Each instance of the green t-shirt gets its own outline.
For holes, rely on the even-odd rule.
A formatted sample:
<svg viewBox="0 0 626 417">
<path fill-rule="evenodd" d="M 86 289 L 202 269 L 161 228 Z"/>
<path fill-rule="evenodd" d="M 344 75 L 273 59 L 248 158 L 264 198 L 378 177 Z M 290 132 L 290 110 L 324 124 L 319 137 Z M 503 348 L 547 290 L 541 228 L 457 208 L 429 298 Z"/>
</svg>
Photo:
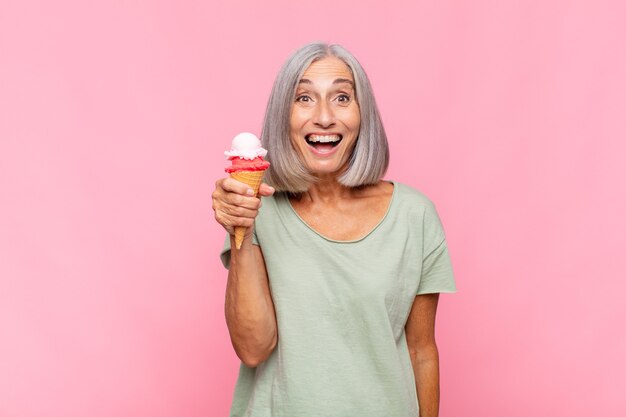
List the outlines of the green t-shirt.
<svg viewBox="0 0 626 417">
<path fill-rule="evenodd" d="M 336 241 L 322 236 L 307 225 L 297 214 L 283 192 L 265 199 L 255 222 L 253 242 L 262 248 L 278 324 L 278 344 L 268 359 L 254 369 L 241 364 L 230 417 L 384 417 L 416 417 L 418 412 L 415 382 L 404 329 L 415 295 L 456 291 L 443 228 L 433 203 L 417 190 L 395 182 L 392 198 L 384 218 L 368 235 L 355 241 Z M 220 259 L 227 268 L 230 260 L 230 241 L 228 237 Z"/>
</svg>

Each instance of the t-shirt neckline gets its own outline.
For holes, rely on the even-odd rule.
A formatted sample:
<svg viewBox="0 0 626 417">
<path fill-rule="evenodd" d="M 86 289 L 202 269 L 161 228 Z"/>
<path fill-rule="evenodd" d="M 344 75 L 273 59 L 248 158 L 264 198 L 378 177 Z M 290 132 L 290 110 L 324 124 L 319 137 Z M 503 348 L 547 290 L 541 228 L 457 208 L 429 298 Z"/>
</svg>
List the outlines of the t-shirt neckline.
<svg viewBox="0 0 626 417">
<path fill-rule="evenodd" d="M 289 209 L 293 213 L 300 223 L 301 223 L 309 230 L 318 236 L 327 241 L 340 244 L 348 244 L 361 242 L 376 231 L 385 221 L 388 217 L 395 203 L 398 185 L 395 181 L 386 181 L 393 185 L 392 195 L 387 207 L 386 212 L 380 220 L 371 230 L 361 237 L 353 240 L 338 240 L 332 239 L 322 234 L 313 228 L 305 221 L 304 221 L 293 207 L 286 193 L 283 194 L 282 198 L 284 198 Z"/>
</svg>

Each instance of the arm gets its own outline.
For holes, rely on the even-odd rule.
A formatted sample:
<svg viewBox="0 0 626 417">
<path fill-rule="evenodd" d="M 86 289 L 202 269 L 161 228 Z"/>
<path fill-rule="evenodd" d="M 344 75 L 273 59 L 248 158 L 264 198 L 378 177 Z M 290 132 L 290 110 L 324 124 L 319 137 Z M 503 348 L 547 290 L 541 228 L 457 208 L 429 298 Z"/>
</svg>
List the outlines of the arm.
<svg viewBox="0 0 626 417">
<path fill-rule="evenodd" d="M 435 339 L 435 318 L 439 294 L 425 294 L 416 296 L 405 327 L 407 342 L 415 376 L 419 406 L 419 417 L 437 417 L 439 409 L 439 364 L 438 351 Z"/>
<path fill-rule="evenodd" d="M 246 195 L 248 186 L 232 179 L 228 178 L 217 181 L 213 197 L 213 207 L 216 219 L 231 235 L 231 261 L 226 289 L 225 306 L 226 320 L 234 350 L 243 363 L 250 367 L 255 367 L 269 357 L 277 342 L 277 326 L 273 302 L 271 297 L 266 269 L 262 253 L 258 246 L 252 244 L 252 227 L 260 205 L 260 199 Z M 248 227 L 242 246 L 238 251 L 235 247 L 234 234 L 234 226 L 244 226 Z M 264 185 L 260 191 L 260 195 L 272 195 L 273 189 Z"/>
</svg>

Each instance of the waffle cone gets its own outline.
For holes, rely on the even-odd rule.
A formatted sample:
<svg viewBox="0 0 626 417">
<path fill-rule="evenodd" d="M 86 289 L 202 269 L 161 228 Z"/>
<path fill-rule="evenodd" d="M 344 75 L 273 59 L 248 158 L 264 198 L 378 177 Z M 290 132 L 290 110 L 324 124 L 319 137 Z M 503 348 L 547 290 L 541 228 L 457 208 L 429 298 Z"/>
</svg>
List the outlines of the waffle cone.
<svg viewBox="0 0 626 417">
<path fill-rule="evenodd" d="M 246 184 L 251 187 L 256 197 L 257 194 L 264 175 L 264 170 L 259 171 L 245 171 L 231 172 L 230 177 L 236 180 Z M 237 249 L 240 249 L 243 241 L 246 230 L 246 227 L 240 227 L 235 227 L 235 245 Z"/>
</svg>

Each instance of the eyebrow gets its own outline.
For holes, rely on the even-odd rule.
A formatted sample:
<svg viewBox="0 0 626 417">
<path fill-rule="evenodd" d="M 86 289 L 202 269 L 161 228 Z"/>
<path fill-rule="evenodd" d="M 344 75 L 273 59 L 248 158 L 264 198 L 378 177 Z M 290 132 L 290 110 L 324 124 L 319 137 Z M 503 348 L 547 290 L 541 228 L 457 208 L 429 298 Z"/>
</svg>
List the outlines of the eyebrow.
<svg viewBox="0 0 626 417">
<path fill-rule="evenodd" d="M 333 81 L 333 84 L 337 84 L 346 83 L 350 84 L 353 88 L 354 87 L 354 83 L 352 80 L 343 78 L 338 78 Z"/>
<path fill-rule="evenodd" d="M 348 83 L 349 84 L 354 88 L 354 83 L 352 80 L 344 78 L 338 78 L 333 81 L 333 85 L 336 84 Z M 299 84 L 312 84 L 312 81 L 308 79 L 304 78 L 303 78 L 299 80 Z"/>
</svg>

